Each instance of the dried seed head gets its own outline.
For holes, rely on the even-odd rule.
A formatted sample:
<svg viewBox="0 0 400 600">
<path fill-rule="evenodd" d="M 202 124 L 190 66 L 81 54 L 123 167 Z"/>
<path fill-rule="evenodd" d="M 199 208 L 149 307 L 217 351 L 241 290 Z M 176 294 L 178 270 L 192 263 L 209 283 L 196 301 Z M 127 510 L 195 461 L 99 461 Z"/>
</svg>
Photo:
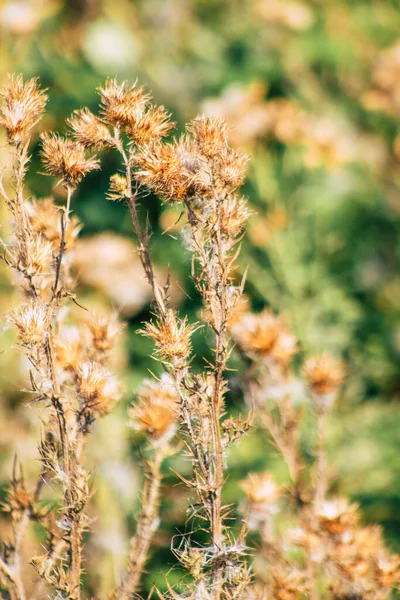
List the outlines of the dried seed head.
<svg viewBox="0 0 400 600">
<path fill-rule="evenodd" d="M 244 198 L 238 198 L 234 196 L 228 198 L 221 207 L 221 214 L 220 225 L 222 233 L 229 237 L 237 237 L 242 230 L 245 222 L 251 213 L 247 207 L 247 200 Z"/>
<path fill-rule="evenodd" d="M 400 581 L 399 556 L 389 553 L 385 550 L 380 528 L 375 525 L 363 528 L 357 528 L 350 534 L 346 534 L 346 539 L 342 541 L 338 538 L 329 557 L 328 567 L 330 571 L 330 578 L 333 592 L 338 600 L 346 600 L 350 598 L 362 598 L 366 600 L 383 600 L 388 597 L 391 591 Z"/>
<path fill-rule="evenodd" d="M 220 156 L 228 146 L 227 133 L 227 125 L 224 119 L 202 115 L 196 118 L 187 126 L 187 130 L 192 134 L 199 153 L 208 158 L 212 158 Z"/>
<path fill-rule="evenodd" d="M 303 371 L 314 393 L 318 395 L 324 395 L 337 392 L 343 382 L 345 374 L 345 370 L 343 362 L 336 359 L 329 355 L 326 354 L 318 357 L 312 357 L 307 360 L 304 366 Z"/>
<path fill-rule="evenodd" d="M 32 301 L 13 311 L 11 316 L 11 320 L 16 327 L 19 340 L 23 345 L 28 346 L 36 344 L 42 345 L 44 343 L 46 336 L 49 316 L 45 306 L 36 301 Z"/>
<path fill-rule="evenodd" d="M 290 572 L 282 567 L 276 566 L 273 571 L 272 577 L 271 594 L 271 598 L 274 600 L 297 600 L 305 595 L 307 591 L 306 578 L 305 574 L 297 569 L 291 569 Z"/>
<path fill-rule="evenodd" d="M 40 233 L 43 237 L 51 242 L 53 246 L 58 252 L 61 238 L 61 213 L 60 208 L 55 205 L 53 198 L 44 198 L 39 200 L 33 200 L 32 203 L 26 203 L 25 207 L 28 216 L 29 224 L 32 228 L 34 232 Z M 70 250 L 75 244 L 80 228 L 79 221 L 75 216 L 71 216 L 67 230 L 65 232 L 65 242 L 66 250 Z"/>
<path fill-rule="evenodd" d="M 163 106 L 151 106 L 136 119 L 131 119 L 127 126 L 127 133 L 130 139 L 137 145 L 144 145 L 149 143 L 153 140 L 167 135 L 175 126 L 175 123 L 170 121 L 170 115 Z"/>
<path fill-rule="evenodd" d="M 139 182 L 143 185 L 151 189 L 164 200 L 171 202 L 178 202 L 183 200 L 188 194 L 191 189 L 191 184 L 193 179 L 193 175 L 190 171 L 183 155 L 182 148 L 177 143 L 169 144 L 165 144 L 157 141 L 141 149 L 140 153 L 136 157 L 136 164 L 138 169 L 136 176 Z"/>
<path fill-rule="evenodd" d="M 94 348 L 101 352 L 106 352 L 112 349 L 115 343 L 115 339 L 121 332 L 121 326 L 118 322 L 116 315 L 109 316 L 94 314 L 92 314 L 91 319 L 87 324 L 91 337 Z"/>
<path fill-rule="evenodd" d="M 108 370 L 96 363 L 92 362 L 82 363 L 77 374 L 77 392 L 81 400 L 84 409 L 92 410 L 101 416 L 110 412 L 120 398 L 121 394 L 120 386 L 114 375 Z"/>
<path fill-rule="evenodd" d="M 125 199 L 128 195 L 129 191 L 127 186 L 127 182 L 126 178 L 118 174 L 114 174 L 110 179 L 110 186 L 109 191 L 107 195 L 107 199 L 113 201 L 120 201 Z"/>
<path fill-rule="evenodd" d="M 112 142 L 112 137 L 110 132 L 106 125 L 87 108 L 75 111 L 72 116 L 67 122 L 73 131 L 75 139 L 84 147 L 90 149 L 101 149 Z"/>
<path fill-rule="evenodd" d="M 232 336 L 234 339 L 248 355 L 258 359 L 263 359 L 270 358 L 283 365 L 287 365 L 297 349 L 297 340 L 289 331 L 286 323 L 284 319 L 273 314 L 274 313 L 268 308 L 258 314 L 247 313 L 236 321 L 231 330 Z"/>
<path fill-rule="evenodd" d="M 76 371 L 83 362 L 85 355 L 84 341 L 82 338 L 82 334 L 78 327 L 72 326 L 62 328 L 59 335 L 56 340 L 55 345 L 56 358 L 62 368 L 67 370 Z"/>
<path fill-rule="evenodd" d="M 66 184 L 75 188 L 85 175 L 90 172 L 99 168 L 99 161 L 94 158 L 86 159 L 84 147 L 78 143 L 54 133 L 46 133 L 41 135 L 42 143 L 42 160 L 48 173 L 63 180 Z"/>
<path fill-rule="evenodd" d="M 22 75 L 9 77 L 9 80 L 0 93 L 0 125 L 5 128 L 8 140 L 11 144 L 16 145 L 26 142 L 32 129 L 40 119 L 44 111 L 47 100 L 45 93 L 39 88 L 37 79 L 31 79 L 24 83 Z"/>
<path fill-rule="evenodd" d="M 108 79 L 103 87 L 98 88 L 101 99 L 101 113 L 104 121 L 109 125 L 118 127 L 123 126 L 128 126 L 132 123 L 141 119 L 147 102 L 149 98 L 145 93 L 143 87 L 137 87 L 136 82 L 131 88 L 126 80 L 120 85 L 116 79 Z"/>
<path fill-rule="evenodd" d="M 195 326 L 187 324 L 186 318 L 181 320 L 178 324 L 176 313 L 173 309 L 168 309 L 162 319 L 161 318 L 155 323 L 146 323 L 143 334 L 153 339 L 157 346 L 157 350 L 161 357 L 172 362 L 176 366 L 184 364 L 189 357 L 191 350 L 191 336 L 196 329 Z"/>
<path fill-rule="evenodd" d="M 169 376 L 165 375 L 160 381 L 145 380 L 142 387 L 138 391 L 138 403 L 130 409 L 130 415 L 136 428 L 143 431 L 152 438 L 170 438 L 175 431 L 179 406 L 179 398 Z"/>
<path fill-rule="evenodd" d="M 42 236 L 37 236 L 28 239 L 24 244 L 18 244 L 18 258 L 19 268 L 25 271 L 28 276 L 34 276 L 48 271 L 53 260 L 53 245 Z"/>
<path fill-rule="evenodd" d="M 316 515 L 318 519 L 321 529 L 333 535 L 342 533 L 347 529 L 355 525 L 358 521 L 358 516 L 357 512 L 358 508 L 357 504 L 350 505 L 346 499 L 340 499 L 333 500 L 328 500 L 321 503 L 317 508 Z"/>
<path fill-rule="evenodd" d="M 221 153 L 218 163 L 215 169 L 216 172 L 217 188 L 222 188 L 223 191 L 230 194 L 236 192 L 242 185 L 245 179 L 247 163 L 248 163 L 249 157 L 228 147 Z"/>
<path fill-rule="evenodd" d="M 280 496 L 280 490 L 270 474 L 271 473 L 266 472 L 264 473 L 249 473 L 245 481 L 241 485 L 247 497 L 249 503 L 253 508 L 269 510 L 274 505 L 275 505 Z"/>
</svg>

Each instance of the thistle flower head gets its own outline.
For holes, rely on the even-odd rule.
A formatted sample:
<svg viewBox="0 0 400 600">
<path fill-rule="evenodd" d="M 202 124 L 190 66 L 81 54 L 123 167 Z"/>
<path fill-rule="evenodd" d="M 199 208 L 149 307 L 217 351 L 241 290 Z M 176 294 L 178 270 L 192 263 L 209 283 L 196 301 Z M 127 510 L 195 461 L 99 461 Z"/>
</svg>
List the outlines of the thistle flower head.
<svg viewBox="0 0 400 600">
<path fill-rule="evenodd" d="M 76 371 L 83 362 L 85 355 L 84 341 L 82 338 L 82 333 L 78 327 L 74 326 L 68 326 L 61 329 L 60 334 L 57 338 L 55 344 L 55 351 L 57 360 L 63 369 L 74 371 Z"/>
<path fill-rule="evenodd" d="M 96 412 L 101 416 L 110 412 L 116 403 L 120 398 L 121 392 L 119 383 L 111 372 L 95 362 L 86 362 L 81 365 L 77 374 L 77 392 L 81 400 L 83 408 Z"/>
<path fill-rule="evenodd" d="M 124 200 L 127 196 L 129 192 L 127 185 L 126 177 L 122 176 L 117 173 L 111 176 L 110 180 L 110 184 L 109 191 L 107 195 L 107 199 L 113 201 L 119 201 Z"/>
<path fill-rule="evenodd" d="M 268 506 L 275 504 L 280 496 L 280 492 L 279 488 L 268 471 L 264 473 L 249 473 L 246 479 L 242 482 L 241 486 L 245 493 L 250 505 L 265 507 L 268 509 Z"/>
<path fill-rule="evenodd" d="M 339 498 L 334 500 L 328 500 L 324 501 L 317 507 L 317 511 L 316 513 L 321 529 L 331 534 L 337 534 L 341 533 L 350 527 L 356 524 L 358 520 L 358 516 L 357 512 L 358 508 L 358 504 L 352 504 L 350 505 L 346 499 Z"/>
<path fill-rule="evenodd" d="M 147 144 L 156 139 L 165 136 L 176 126 L 170 119 L 170 115 L 163 106 L 149 106 L 141 115 L 136 118 L 132 118 L 127 125 L 127 134 L 134 143 L 139 146 Z"/>
<path fill-rule="evenodd" d="M 129 126 L 131 123 L 141 119 L 147 102 L 149 98 L 142 87 L 138 87 L 136 83 L 131 86 L 125 81 L 119 85 L 116 79 L 108 79 L 103 87 L 98 88 L 101 99 L 101 112 L 104 122 L 111 126 Z"/>
<path fill-rule="evenodd" d="M 18 245 L 19 254 L 18 259 L 20 268 L 24 270 L 28 276 L 34 276 L 48 271 L 53 259 L 53 245 L 42 236 L 36 236 L 27 239 L 26 243 L 24 245 L 20 244 Z"/>
<path fill-rule="evenodd" d="M 280 364 L 287 365 L 293 355 L 296 351 L 297 341 L 295 337 L 289 331 L 285 319 L 276 315 L 268 308 L 258 314 L 247 313 L 236 321 L 231 330 L 233 338 L 248 355 L 258 359 L 263 359 L 270 358 Z"/>
<path fill-rule="evenodd" d="M 307 360 L 304 366 L 303 371 L 314 393 L 318 395 L 324 395 L 337 392 L 344 380 L 345 372 L 344 364 L 342 362 L 327 354 L 325 354 L 318 357 L 312 357 Z"/>
<path fill-rule="evenodd" d="M 227 125 L 224 119 L 202 115 L 197 117 L 188 125 L 187 130 L 192 134 L 196 146 L 200 154 L 208 158 L 212 158 L 220 156 L 228 146 L 227 131 Z"/>
<path fill-rule="evenodd" d="M 48 173 L 63 180 L 65 184 L 69 185 L 74 188 L 82 179 L 88 173 L 99 168 L 99 161 L 94 158 L 86 158 L 84 147 L 71 139 L 65 138 L 55 133 L 46 133 L 41 135 L 42 143 L 42 160 Z"/>
<path fill-rule="evenodd" d="M 101 149 L 112 142 L 112 137 L 110 132 L 106 125 L 87 108 L 75 111 L 72 116 L 67 122 L 73 131 L 73 134 L 76 140 L 84 147 L 90 149 Z"/>
<path fill-rule="evenodd" d="M 176 366 L 184 364 L 189 357 L 191 350 L 191 337 L 196 329 L 195 326 L 187 324 L 186 318 L 178 322 L 176 312 L 172 309 L 168 309 L 163 318 L 158 319 L 156 323 L 146 323 L 143 334 L 153 339 L 156 344 L 157 351 L 162 358 L 172 362 Z"/>
<path fill-rule="evenodd" d="M 32 129 L 40 119 L 43 113 L 47 100 L 46 94 L 39 87 L 37 79 L 31 79 L 24 82 L 21 74 L 16 77 L 12 75 L 0 93 L 0 126 L 3 126 L 6 130 L 7 137 L 10 144 L 16 145 L 26 142 Z"/>
<path fill-rule="evenodd" d="M 11 320 L 16 327 L 19 340 L 25 346 L 30 346 L 36 344 L 43 344 L 46 336 L 49 316 L 45 306 L 36 301 L 33 300 L 19 308 L 14 310 L 11 315 Z"/>
<path fill-rule="evenodd" d="M 287 568 L 281 567 L 274 568 L 272 577 L 271 596 L 274 600 L 297 600 L 305 595 L 307 591 L 306 578 L 305 573 L 297 569 L 293 569 L 289 572 Z"/>
<path fill-rule="evenodd" d="M 249 158 L 248 156 L 229 147 L 226 147 L 221 154 L 216 169 L 216 175 L 217 187 L 230 194 L 236 192 L 242 185 L 245 179 L 247 165 Z"/>
<path fill-rule="evenodd" d="M 221 208 L 221 214 L 220 225 L 222 233 L 229 237 L 237 237 L 242 230 L 245 222 L 251 213 L 247 207 L 247 200 L 244 198 L 239 198 L 235 196 L 230 196 L 223 204 Z"/>
<path fill-rule="evenodd" d="M 169 376 L 165 375 L 159 381 L 145 380 L 138 391 L 138 403 L 131 408 L 130 413 L 134 426 L 143 431 L 152 438 L 156 439 L 165 438 L 170 438 L 175 429 L 177 420 L 179 404 L 179 398 Z"/>
<path fill-rule="evenodd" d="M 182 148 L 182 144 L 177 143 L 169 144 L 164 144 L 156 140 L 155 142 L 143 148 L 136 157 L 137 172 L 136 177 L 141 184 L 151 189 L 163 199 L 170 202 L 180 202 L 186 197 L 191 189 L 191 185 L 193 180 L 193 175 L 187 162 L 185 163 L 185 156 Z"/>
<path fill-rule="evenodd" d="M 121 333 L 121 326 L 118 322 L 116 315 L 109 316 L 96 314 L 92 314 L 91 319 L 86 323 L 89 330 L 93 345 L 95 349 L 101 352 L 106 352 L 112 349 L 115 343 L 115 339 Z"/>
<path fill-rule="evenodd" d="M 29 223 L 34 232 L 38 233 L 52 244 L 58 252 L 61 238 L 61 215 L 60 208 L 56 206 L 53 199 L 49 197 L 34 201 L 25 205 Z M 80 230 L 80 225 L 78 219 L 74 216 L 70 216 L 69 226 L 65 232 L 65 244 L 66 250 L 70 250 L 74 246 Z"/>
</svg>

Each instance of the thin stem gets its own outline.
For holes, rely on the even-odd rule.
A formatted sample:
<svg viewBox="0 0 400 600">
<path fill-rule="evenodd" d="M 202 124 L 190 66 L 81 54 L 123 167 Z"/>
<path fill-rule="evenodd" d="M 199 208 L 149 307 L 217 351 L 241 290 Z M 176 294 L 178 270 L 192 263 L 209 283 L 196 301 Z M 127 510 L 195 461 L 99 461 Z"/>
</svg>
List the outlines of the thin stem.
<svg viewBox="0 0 400 600">
<path fill-rule="evenodd" d="M 119 596 L 120 600 L 127 600 L 133 597 L 139 591 L 141 578 L 147 561 L 151 544 L 155 533 L 159 525 L 159 512 L 160 492 L 162 480 L 161 470 L 161 466 L 167 451 L 166 446 L 160 446 L 155 451 L 154 458 L 147 463 L 148 469 L 148 477 L 143 494 L 142 503 L 142 512 L 138 521 L 136 532 L 131 541 L 131 550 L 129 558 L 129 565 L 127 578 L 122 585 L 121 592 Z"/>
</svg>

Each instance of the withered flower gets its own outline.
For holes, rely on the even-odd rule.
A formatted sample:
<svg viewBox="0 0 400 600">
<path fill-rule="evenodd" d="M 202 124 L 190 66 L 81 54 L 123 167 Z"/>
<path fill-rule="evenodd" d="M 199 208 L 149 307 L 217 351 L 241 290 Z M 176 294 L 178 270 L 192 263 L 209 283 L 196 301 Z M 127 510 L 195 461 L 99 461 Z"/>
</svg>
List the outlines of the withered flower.
<svg viewBox="0 0 400 600">
<path fill-rule="evenodd" d="M 306 578 L 305 573 L 297 569 L 291 569 L 290 572 L 282 566 L 275 566 L 272 576 L 271 597 L 274 600 L 297 600 L 303 596 L 307 591 Z"/>
<path fill-rule="evenodd" d="M 120 399 L 121 393 L 120 385 L 114 375 L 108 370 L 99 364 L 92 362 L 87 362 L 82 364 L 77 373 L 77 392 L 81 400 L 84 409 L 92 410 L 96 412 L 101 416 L 106 414 L 112 410 L 118 400 Z"/>
<path fill-rule="evenodd" d="M 86 158 L 84 147 L 78 143 L 54 133 L 46 133 L 41 135 L 42 143 L 42 159 L 45 167 L 49 174 L 62 179 L 66 184 L 75 188 L 85 175 L 90 172 L 99 168 L 99 161 L 94 158 Z"/>
<path fill-rule="evenodd" d="M 35 236 L 35 237 L 27 239 L 25 245 L 19 244 L 18 251 L 18 266 L 25 271 L 28 276 L 32 276 L 44 273 L 49 269 L 53 259 L 53 247 L 51 243 L 42 236 Z"/>
<path fill-rule="evenodd" d="M 246 173 L 246 169 L 249 158 L 248 156 L 231 148 L 227 147 L 222 152 L 216 167 L 216 178 L 218 186 L 227 193 L 233 193 L 241 187 L 245 179 Z"/>
<path fill-rule="evenodd" d="M 75 139 L 84 147 L 90 149 L 101 149 L 112 142 L 112 137 L 110 132 L 106 125 L 87 108 L 75 111 L 72 116 L 67 122 L 73 131 Z"/>
<path fill-rule="evenodd" d="M 136 164 L 138 169 L 136 176 L 140 183 L 150 188 L 164 200 L 172 202 L 178 202 L 183 200 L 188 194 L 191 189 L 194 174 L 190 169 L 191 165 L 185 159 L 185 155 L 182 149 L 182 145 L 177 143 L 169 144 L 164 144 L 156 140 L 155 142 L 143 148 L 140 153 L 136 156 Z"/>
<path fill-rule="evenodd" d="M 312 357 L 307 360 L 304 366 L 303 371 L 314 393 L 319 395 L 323 395 L 337 392 L 343 381 L 345 374 L 345 369 L 342 362 L 327 354 L 325 354 L 318 357 Z"/>
<path fill-rule="evenodd" d="M 197 146 L 199 153 L 208 158 L 219 157 L 227 147 L 228 143 L 227 136 L 227 125 L 224 119 L 217 117 L 210 117 L 203 115 L 193 120 L 188 126 L 187 129 L 193 136 L 196 147 Z"/>
<path fill-rule="evenodd" d="M 136 118 L 132 118 L 127 125 L 127 133 L 130 139 L 137 145 L 145 145 L 158 138 L 165 136 L 176 126 L 170 119 L 170 115 L 163 106 L 150 106 L 140 115 Z"/>
<path fill-rule="evenodd" d="M 257 314 L 247 313 L 237 320 L 231 329 L 231 333 L 234 339 L 248 355 L 260 359 L 270 358 L 282 365 L 287 365 L 292 357 L 297 352 L 297 340 L 289 331 L 285 320 L 281 317 L 277 316 L 268 308 Z"/>
<path fill-rule="evenodd" d="M 134 426 L 143 431 L 152 438 L 159 439 L 174 432 L 177 420 L 179 404 L 179 398 L 168 375 L 164 375 L 159 381 L 145 380 L 138 391 L 138 403 L 131 408 L 130 413 Z"/>
<path fill-rule="evenodd" d="M 47 95 L 39 87 L 37 79 L 31 79 L 24 83 L 21 74 L 16 77 L 12 75 L 0 93 L 0 125 L 5 128 L 8 140 L 11 144 L 16 145 L 26 142 L 30 134 L 31 130 L 41 118 L 47 101 Z"/>
<path fill-rule="evenodd" d="M 249 473 L 246 479 L 242 482 L 241 486 L 245 493 L 251 508 L 255 508 L 258 510 L 264 509 L 268 511 L 275 505 L 280 496 L 280 492 L 279 488 L 273 479 L 270 473 L 266 472 L 262 473 L 255 473 Z"/>
<path fill-rule="evenodd" d="M 82 333 L 78 327 L 71 326 L 61 328 L 60 334 L 55 341 L 55 347 L 56 357 L 62 368 L 68 370 L 76 371 L 84 359 L 85 355 L 85 347 L 84 340 L 82 337 Z"/>
<path fill-rule="evenodd" d="M 103 87 L 98 88 L 101 99 L 101 111 L 102 117 L 107 124 L 113 126 L 128 126 L 133 122 L 141 118 L 147 102 L 149 98 L 142 87 L 137 87 L 136 83 L 131 86 L 125 81 L 119 85 L 116 79 L 108 79 Z"/>
<path fill-rule="evenodd" d="M 247 206 L 247 200 L 244 198 L 238 198 L 233 196 L 224 203 L 221 208 L 221 218 L 220 222 L 221 230 L 224 234 L 230 237 L 236 237 L 242 230 L 245 222 L 251 213 Z"/>
<path fill-rule="evenodd" d="M 102 352 L 106 352 L 112 349 L 115 343 L 115 339 L 121 333 L 121 326 L 118 322 L 116 315 L 108 316 L 104 315 L 92 314 L 91 319 L 86 323 L 89 330 L 93 345 L 95 349 Z"/>
<path fill-rule="evenodd" d="M 177 366 L 181 365 L 189 357 L 191 350 L 191 337 L 197 326 L 188 325 L 186 318 L 182 319 L 178 324 L 176 313 L 173 309 L 168 309 L 163 319 L 158 319 L 156 323 L 146 323 L 143 334 L 153 339 L 156 344 L 158 353 L 165 359 L 171 361 Z"/>
<path fill-rule="evenodd" d="M 16 327 L 19 339 L 22 344 L 28 346 L 34 344 L 40 344 L 44 343 L 49 317 L 48 312 L 45 306 L 36 301 L 33 300 L 19 308 L 14 310 L 11 315 L 11 320 Z"/>
<path fill-rule="evenodd" d="M 124 200 L 127 196 L 129 192 L 127 185 L 126 177 L 122 176 L 117 173 L 111 176 L 110 181 L 110 186 L 109 191 L 107 194 L 107 199 L 113 201 L 119 201 Z"/>
<path fill-rule="evenodd" d="M 335 500 L 327 500 L 322 502 L 317 508 L 316 515 L 320 524 L 321 529 L 333 535 L 342 533 L 347 529 L 355 525 L 358 520 L 358 505 L 354 503 L 350 505 L 346 499 L 339 498 Z"/>
<path fill-rule="evenodd" d="M 61 211 L 52 198 L 49 197 L 38 200 L 34 200 L 30 203 L 26 203 L 25 206 L 30 226 L 32 227 L 33 231 L 38 233 L 53 244 L 56 249 L 59 250 L 61 235 Z M 78 220 L 75 216 L 71 216 L 68 228 L 65 233 L 65 246 L 68 251 L 74 246 L 81 227 Z"/>
</svg>

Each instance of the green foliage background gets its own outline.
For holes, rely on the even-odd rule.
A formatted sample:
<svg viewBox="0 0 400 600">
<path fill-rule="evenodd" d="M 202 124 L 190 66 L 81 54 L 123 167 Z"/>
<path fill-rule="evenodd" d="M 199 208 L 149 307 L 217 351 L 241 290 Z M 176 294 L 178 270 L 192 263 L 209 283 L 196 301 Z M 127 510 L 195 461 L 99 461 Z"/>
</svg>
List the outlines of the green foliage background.
<svg viewBox="0 0 400 600">
<path fill-rule="evenodd" d="M 180 126 L 203 110 L 205 99 L 223 97 L 230 88 L 244 90 L 256 84 L 263 90 L 259 103 L 283 98 L 297 103 L 309 116 L 326 118 L 340 136 L 350 136 L 355 149 L 351 158 L 333 166 L 323 161 L 311 168 L 306 162 L 304 148 L 263 132 L 247 140 L 245 150 L 252 156 L 245 190 L 254 212 L 240 258 L 242 271 L 249 266 L 247 293 L 255 310 L 269 304 L 289 318 L 306 354 L 329 350 L 344 356 L 348 364 L 348 381 L 330 432 L 329 447 L 338 477 L 336 491 L 345 493 L 361 503 L 366 520 L 381 522 L 394 549 L 400 546 L 399 374 L 400 332 L 400 201 L 399 154 L 396 150 L 400 105 L 373 111 L 365 100 L 374 83 L 374 71 L 385 49 L 397 43 L 400 30 L 400 6 L 391 0 L 311 0 L 278 2 L 286 16 L 293 6 L 302 6 L 309 18 L 306 26 L 271 18 L 272 2 L 257 0 L 33 0 L 29 2 L 3 2 L 0 6 L 0 80 L 5 80 L 6 72 L 21 72 L 26 76 L 38 76 L 51 93 L 44 128 L 64 129 L 64 119 L 81 106 L 97 109 L 96 87 L 108 76 L 139 81 L 152 90 L 156 103 L 164 103 Z M 131 226 L 124 207 L 104 200 L 109 178 L 118 168 L 115 157 L 105 156 L 102 172 L 91 175 L 82 185 L 74 207 L 84 225 L 83 236 L 107 230 L 131 237 Z M 189 279 L 190 256 L 172 236 L 163 235 L 162 214 L 166 209 L 151 195 L 143 203 L 150 212 L 155 260 L 160 267 L 170 268 L 184 290 L 179 310 L 195 321 L 200 305 Z M 256 431 L 235 448 L 230 459 L 231 473 L 226 492 L 231 503 L 240 500 L 238 483 L 250 469 L 282 469 L 267 441 Z M 130 392 L 154 364 L 148 356 L 152 346 L 136 333 L 137 328 L 151 313 L 149 305 L 129 319 L 126 404 L 131 399 Z M 173 485 L 166 493 L 163 508 L 166 524 L 146 582 L 163 586 L 164 574 L 173 560 L 167 546 L 170 527 L 184 528 L 184 512 L 170 509 L 174 498 L 184 500 Z M 115 419 L 107 420 L 95 435 L 125 440 L 124 405 Z M 31 176 L 28 181 L 33 195 L 48 195 L 54 183 L 48 178 Z M 198 358 L 209 351 L 206 333 L 197 333 L 195 350 Z M 21 400 L 4 385 L 4 401 L 14 410 Z M 137 463 L 140 440 L 127 438 L 133 463 Z M 129 515 L 126 527 L 132 531 L 136 507 L 128 503 L 122 507 Z M 111 500 L 100 484 L 96 503 L 105 505 Z M 275 214 L 285 214 L 283 226 L 270 229 Z M 232 410 L 240 411 L 240 399 L 232 395 Z M 1 289 L 6 296 L 10 286 L 2 275 Z M 119 456 L 109 468 L 119 471 Z M 5 468 L 1 475 L 5 486 L 9 474 Z M 400 71 L 393 69 L 393 87 Z M 35 157 L 31 171 L 41 167 Z M 1 453 L 7 457 L 10 449 L 4 446 Z M 376 151 L 377 161 L 368 159 Z M 117 477 L 131 477 L 122 471 Z"/>
</svg>

